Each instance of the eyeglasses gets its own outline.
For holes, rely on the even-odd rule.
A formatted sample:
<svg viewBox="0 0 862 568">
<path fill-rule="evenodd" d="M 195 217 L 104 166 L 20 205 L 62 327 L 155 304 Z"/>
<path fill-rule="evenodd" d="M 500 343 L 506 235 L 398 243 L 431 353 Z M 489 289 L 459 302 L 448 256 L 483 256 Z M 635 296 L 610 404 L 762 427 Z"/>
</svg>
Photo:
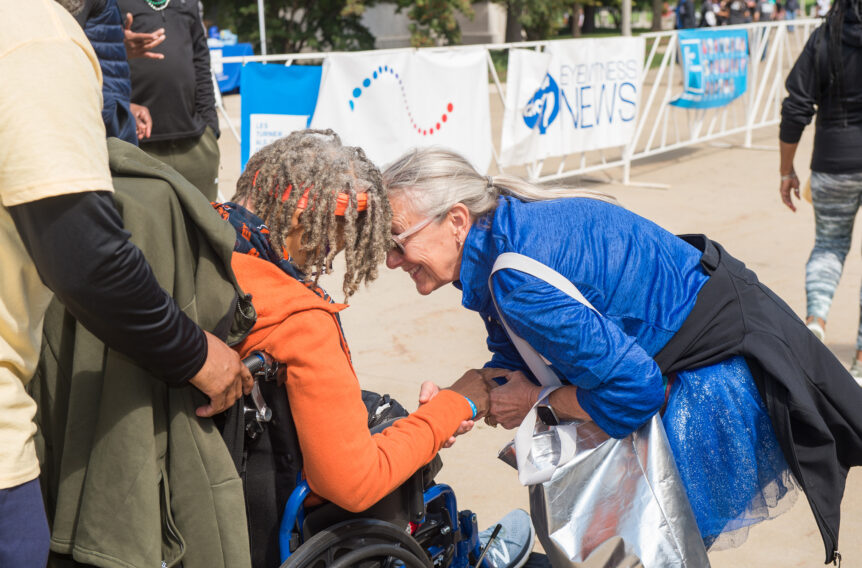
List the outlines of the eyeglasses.
<svg viewBox="0 0 862 568">
<path fill-rule="evenodd" d="M 392 242 L 392 248 L 398 251 L 401 255 L 405 255 L 405 247 L 407 239 L 424 228 L 432 222 L 433 218 L 426 218 L 407 229 L 399 234 L 391 236 Z"/>
</svg>

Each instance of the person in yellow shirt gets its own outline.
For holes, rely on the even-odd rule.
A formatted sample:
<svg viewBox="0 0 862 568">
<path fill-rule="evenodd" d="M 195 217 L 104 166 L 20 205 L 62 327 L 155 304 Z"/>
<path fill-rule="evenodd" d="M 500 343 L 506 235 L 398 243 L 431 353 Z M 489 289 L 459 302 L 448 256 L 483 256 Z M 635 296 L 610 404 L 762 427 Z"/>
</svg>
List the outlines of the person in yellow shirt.
<svg viewBox="0 0 862 568">
<path fill-rule="evenodd" d="M 252 378 L 233 350 L 191 322 L 159 286 L 140 250 L 130 243 L 112 199 L 113 190 L 101 113 L 101 75 L 98 60 L 80 27 L 66 10 L 52 0 L 0 1 L 0 225 L 0 567 L 44 567 L 48 557 L 49 535 L 38 479 L 39 469 L 34 442 L 36 405 L 24 389 L 34 373 L 40 349 L 44 313 L 54 293 L 70 312 L 103 342 L 135 360 L 171 384 L 191 384 L 209 396 L 210 403 L 197 409 L 198 416 L 210 416 L 231 406 L 241 393 L 250 391 Z"/>
</svg>

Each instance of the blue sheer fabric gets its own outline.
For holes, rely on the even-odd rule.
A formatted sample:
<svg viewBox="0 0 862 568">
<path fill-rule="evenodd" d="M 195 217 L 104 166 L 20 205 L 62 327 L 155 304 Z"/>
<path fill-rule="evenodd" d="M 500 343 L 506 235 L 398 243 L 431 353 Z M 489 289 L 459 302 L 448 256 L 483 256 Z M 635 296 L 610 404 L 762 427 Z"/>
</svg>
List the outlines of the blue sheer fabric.
<svg viewBox="0 0 862 568">
<path fill-rule="evenodd" d="M 667 436 L 705 544 L 713 550 L 738 546 L 745 541 L 750 526 L 778 515 L 787 510 L 795 499 L 795 485 L 777 440 L 765 407 L 746 363 L 742 357 L 734 357 L 718 364 L 678 373 L 678 379 L 673 383 L 663 421 Z"/>
</svg>

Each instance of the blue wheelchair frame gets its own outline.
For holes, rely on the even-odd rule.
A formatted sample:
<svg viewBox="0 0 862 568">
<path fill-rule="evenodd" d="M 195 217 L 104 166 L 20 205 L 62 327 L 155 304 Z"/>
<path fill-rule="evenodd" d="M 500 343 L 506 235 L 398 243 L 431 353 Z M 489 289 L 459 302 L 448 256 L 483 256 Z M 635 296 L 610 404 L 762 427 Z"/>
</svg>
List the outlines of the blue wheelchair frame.
<svg viewBox="0 0 862 568">
<path fill-rule="evenodd" d="M 468 510 L 458 512 L 455 494 L 451 487 L 445 484 L 436 484 L 423 492 L 424 506 L 443 498 L 445 510 L 449 513 L 449 526 L 460 532 L 459 538 L 455 538 L 455 551 L 448 568 L 467 568 L 471 567 L 470 556 L 480 558 L 481 550 L 476 515 Z M 302 537 L 302 528 L 305 518 L 304 502 L 311 492 L 307 481 L 302 480 L 291 494 L 286 504 L 279 531 L 279 542 L 282 564 L 291 556 L 291 540 L 295 530 Z M 441 549 L 434 547 L 427 550 L 432 560 L 445 552 Z M 483 568 L 493 568 L 488 561 L 484 559 Z M 420 528 L 425 521 L 424 517 L 416 524 L 416 528 Z"/>
</svg>

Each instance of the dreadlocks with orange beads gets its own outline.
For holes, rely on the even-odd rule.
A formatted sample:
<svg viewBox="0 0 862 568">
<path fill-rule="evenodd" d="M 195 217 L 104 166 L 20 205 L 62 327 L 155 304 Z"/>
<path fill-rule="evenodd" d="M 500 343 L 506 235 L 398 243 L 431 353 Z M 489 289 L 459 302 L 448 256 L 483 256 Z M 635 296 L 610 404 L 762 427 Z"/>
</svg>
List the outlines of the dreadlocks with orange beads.
<svg viewBox="0 0 862 568">
<path fill-rule="evenodd" d="M 296 210 L 301 210 L 299 222 L 303 230 L 300 248 L 308 253 L 301 268 L 305 273 L 315 273 L 315 283 L 321 274 L 327 273 L 343 239 L 346 262 L 343 290 L 347 298 L 356 291 L 360 283 L 373 281 L 378 275 L 377 267 L 384 259 L 390 245 L 391 210 L 383 188 L 380 172 L 360 148 L 342 145 L 340 138 L 331 130 L 305 130 L 293 133 L 270 144 L 253 155 L 239 179 L 233 201 L 246 204 L 269 226 L 271 243 L 277 251 L 284 250 L 286 236 L 292 227 L 292 219 Z"/>
</svg>

